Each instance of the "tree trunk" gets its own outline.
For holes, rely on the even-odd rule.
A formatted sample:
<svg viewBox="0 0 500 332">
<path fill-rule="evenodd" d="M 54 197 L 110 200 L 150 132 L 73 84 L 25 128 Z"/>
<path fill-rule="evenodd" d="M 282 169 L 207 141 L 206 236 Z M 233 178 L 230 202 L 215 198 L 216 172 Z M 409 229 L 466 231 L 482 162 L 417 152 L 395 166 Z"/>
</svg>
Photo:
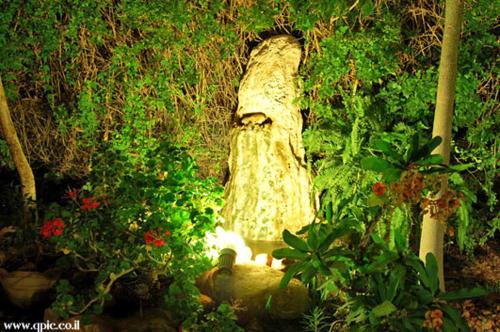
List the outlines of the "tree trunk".
<svg viewBox="0 0 500 332">
<path fill-rule="evenodd" d="M 456 81 L 458 50 L 463 12 L 463 0 L 446 0 L 445 7 L 445 24 L 439 70 L 439 76 L 432 136 L 439 136 L 443 138 L 442 143 L 432 152 L 442 156 L 445 164 L 449 163 L 450 156 L 451 142 L 452 120 Z M 440 288 L 444 291 L 445 287 L 443 265 L 443 251 L 444 227 L 439 221 L 432 218 L 429 214 L 424 214 L 419 256 L 425 262 L 425 257 L 429 252 L 434 254 L 437 260 L 438 264 Z M 441 192 L 447 190 L 447 178 L 442 181 Z"/>
<path fill-rule="evenodd" d="M 10 154 L 13 160 L 20 178 L 21 186 L 21 192 L 23 196 L 24 214 L 24 219 L 26 223 L 30 220 L 31 211 L 35 208 L 36 194 L 36 190 L 34 176 L 31 168 L 23 151 L 20 143 L 13 123 L 11 117 L 7 102 L 7 100 L 1 79 L 0 80 L 0 126 L 10 151 Z"/>
</svg>

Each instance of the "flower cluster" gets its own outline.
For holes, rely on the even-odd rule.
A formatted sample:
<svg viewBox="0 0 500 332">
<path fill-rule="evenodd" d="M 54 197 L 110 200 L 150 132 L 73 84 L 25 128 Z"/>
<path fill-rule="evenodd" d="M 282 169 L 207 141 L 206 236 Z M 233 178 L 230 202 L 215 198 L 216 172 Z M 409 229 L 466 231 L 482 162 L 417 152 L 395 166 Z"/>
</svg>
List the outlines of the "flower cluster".
<svg viewBox="0 0 500 332">
<path fill-rule="evenodd" d="M 40 233 L 44 238 L 48 238 L 52 236 L 52 235 L 57 236 L 63 235 L 62 234 L 65 226 L 63 220 L 60 218 L 55 218 L 51 220 L 46 220 L 42 226 Z"/>
<path fill-rule="evenodd" d="M 144 238 L 146 245 L 150 245 L 152 243 L 157 247 L 161 247 L 165 245 L 167 241 L 163 238 L 171 236 L 171 231 L 166 231 L 163 237 L 160 230 L 158 230 L 155 232 L 151 230 L 149 230 L 144 234 Z"/>
<path fill-rule="evenodd" d="M 433 309 L 435 310 L 430 310 L 425 313 L 425 319 L 423 325 L 424 328 L 431 329 L 436 332 L 441 332 L 442 330 L 443 318 L 443 312 L 439 309 Z"/>
<path fill-rule="evenodd" d="M 443 223 L 452 215 L 454 214 L 461 204 L 461 199 L 463 199 L 463 193 L 457 194 L 454 190 L 448 189 L 443 193 L 442 193 L 438 199 L 434 199 L 426 198 L 421 202 L 420 206 L 425 213 L 429 213 L 432 218 L 439 221 Z"/>
<path fill-rule="evenodd" d="M 97 209 L 101 204 L 95 197 L 85 197 L 81 199 L 81 204 L 80 208 L 86 211 L 93 210 Z M 78 198 L 81 191 L 81 189 L 72 189 L 66 192 L 66 197 L 69 199 L 74 201 L 78 203 Z"/>
<path fill-rule="evenodd" d="M 82 202 L 81 209 L 84 210 L 90 210 L 97 209 L 100 205 L 100 203 L 93 197 L 85 197 L 87 198 L 82 198 Z"/>
<path fill-rule="evenodd" d="M 391 191 L 395 193 L 396 196 L 395 201 L 395 205 L 397 206 L 403 203 L 409 203 L 414 204 L 418 202 L 421 198 L 424 187 L 424 175 L 416 169 L 410 167 L 407 171 L 403 172 L 399 181 L 391 185 Z"/>
<path fill-rule="evenodd" d="M 395 206 L 399 206 L 406 203 L 411 204 L 420 204 L 422 211 L 429 214 L 432 218 L 441 222 L 445 223 L 448 218 L 454 214 L 460 206 L 463 198 L 463 194 L 449 189 L 439 194 L 439 198 L 435 199 L 429 197 L 438 193 L 443 182 L 443 178 L 439 176 L 425 176 L 414 165 L 410 165 L 406 171 L 404 171 L 398 181 L 390 185 L 390 194 L 387 198 Z M 386 194 L 387 188 L 383 183 L 377 182 L 372 187 L 372 191 L 376 196 L 381 197 Z M 426 194 L 428 197 L 423 198 Z"/>
</svg>

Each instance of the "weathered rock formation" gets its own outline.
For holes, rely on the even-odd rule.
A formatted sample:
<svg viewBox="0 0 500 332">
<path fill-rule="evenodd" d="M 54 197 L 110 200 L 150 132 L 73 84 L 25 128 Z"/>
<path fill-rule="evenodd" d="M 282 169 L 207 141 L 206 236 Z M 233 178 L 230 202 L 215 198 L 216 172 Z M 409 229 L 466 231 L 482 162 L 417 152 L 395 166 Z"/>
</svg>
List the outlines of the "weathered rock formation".
<svg viewBox="0 0 500 332">
<path fill-rule="evenodd" d="M 235 309 L 239 324 L 245 325 L 251 321 L 266 316 L 272 319 L 282 319 L 287 320 L 300 318 L 309 309 L 310 301 L 307 288 L 297 279 L 292 279 L 284 289 L 278 287 L 283 276 L 283 272 L 269 267 L 250 264 L 235 265 L 232 270 L 232 274 L 223 274 L 216 268 L 206 273 L 198 281 L 198 286 L 201 292 L 212 298 L 217 304 L 224 303 L 232 304 Z"/>
<path fill-rule="evenodd" d="M 257 46 L 251 53 L 246 73 L 241 82 L 238 95 L 239 103 L 231 133 L 229 165 L 230 176 L 225 188 L 226 205 L 223 210 L 227 228 L 243 236 L 255 253 L 268 252 L 282 244 L 282 232 L 285 228 L 295 232 L 312 221 L 313 213 L 310 195 L 310 182 L 304 159 L 304 151 L 301 139 L 302 119 L 299 107 L 296 102 L 299 95 L 297 76 L 301 53 L 301 46 L 293 36 L 282 35 L 267 39 Z"/>
</svg>

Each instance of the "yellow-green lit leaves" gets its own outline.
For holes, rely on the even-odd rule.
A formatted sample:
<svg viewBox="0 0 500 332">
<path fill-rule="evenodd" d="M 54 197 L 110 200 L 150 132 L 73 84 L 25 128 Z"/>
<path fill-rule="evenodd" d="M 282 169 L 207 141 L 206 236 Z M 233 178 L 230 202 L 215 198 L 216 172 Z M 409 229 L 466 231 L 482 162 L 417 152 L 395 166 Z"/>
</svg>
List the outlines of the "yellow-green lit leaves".
<svg viewBox="0 0 500 332">
<path fill-rule="evenodd" d="M 325 225 L 319 224 L 312 224 L 304 228 L 308 230 L 306 240 L 292 234 L 287 229 L 283 233 L 283 239 L 291 248 L 284 248 L 273 251 L 273 257 L 280 259 L 284 258 L 297 261 L 286 272 L 279 286 L 284 288 L 294 276 L 299 276 L 302 281 L 306 284 L 314 284 L 318 290 L 337 289 L 335 283 L 346 278 L 346 274 L 350 265 L 352 264 L 350 252 L 339 247 L 332 247 L 334 241 L 351 232 L 350 227 L 341 227 L 327 230 Z M 322 279 L 322 277 L 330 277 L 333 279 L 328 280 Z"/>
<path fill-rule="evenodd" d="M 306 252 L 309 250 L 308 246 L 304 240 L 294 235 L 287 230 L 283 230 L 283 239 L 287 244 L 293 248 L 301 251 Z"/>
</svg>

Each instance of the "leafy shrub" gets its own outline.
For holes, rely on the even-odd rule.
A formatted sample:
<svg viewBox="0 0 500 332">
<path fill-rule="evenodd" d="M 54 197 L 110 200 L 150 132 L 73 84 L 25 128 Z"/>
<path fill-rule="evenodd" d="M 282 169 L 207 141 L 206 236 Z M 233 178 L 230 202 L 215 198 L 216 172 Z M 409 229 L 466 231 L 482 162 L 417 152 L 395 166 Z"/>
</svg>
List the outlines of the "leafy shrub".
<svg viewBox="0 0 500 332">
<path fill-rule="evenodd" d="M 344 303 L 337 311 L 337 319 L 344 318 L 346 326 L 353 331 L 377 330 L 398 331 L 412 331 L 426 329 L 437 331 L 468 331 L 468 327 L 458 311 L 446 303 L 487 294 L 483 289 L 460 290 L 452 292 L 442 292 L 439 287 L 436 258 L 431 254 L 427 255 L 425 265 L 408 247 L 409 227 L 403 228 L 401 220 L 395 228 L 392 223 L 398 213 L 418 207 L 428 212 L 441 222 L 446 223 L 462 204 L 462 197 L 450 188 L 435 200 L 429 199 L 439 191 L 441 182 L 440 173 L 455 173 L 468 167 L 467 165 L 449 167 L 441 164 L 442 156 L 430 154 L 442 142 L 439 136 L 421 145 L 416 133 L 402 152 L 397 147 L 385 140 L 376 140 L 371 144 L 383 155 L 366 157 L 361 160 L 362 168 L 382 174 L 382 182 L 377 182 L 372 186 L 370 195 L 365 195 L 364 211 L 360 214 L 367 219 L 361 225 L 356 215 L 344 201 L 336 210 L 331 203 L 325 209 L 325 220 L 304 227 L 296 236 L 285 230 L 282 238 L 289 247 L 275 250 L 272 255 L 276 258 L 285 258 L 296 261 L 287 270 L 281 282 L 283 288 L 293 276 L 299 277 L 316 295 L 318 305 L 332 295 L 342 297 Z M 385 230 L 377 230 L 378 224 L 386 224 Z M 385 240 L 378 235 L 385 234 Z"/>
<path fill-rule="evenodd" d="M 427 255 L 425 264 L 412 252 L 397 252 L 389 250 L 384 241 L 374 236 L 374 243 L 367 251 L 366 264 L 358 266 L 357 274 L 352 281 L 353 286 L 348 292 L 348 298 L 344 308 L 348 312 L 346 320 L 352 331 L 376 330 L 399 331 L 416 331 L 428 328 L 437 331 L 468 331 L 467 324 L 458 311 L 448 304 L 449 301 L 455 301 L 486 295 L 485 291 L 479 288 L 469 289 L 463 289 L 451 292 L 443 292 L 439 290 L 436 259 L 431 253 Z"/>
<path fill-rule="evenodd" d="M 196 166 L 184 150 L 164 142 L 150 147 L 140 160 L 122 151 L 106 150 L 95 164 L 90 180 L 82 189 L 68 192 L 65 206 L 54 204 L 46 214 L 40 233 L 55 245 L 55 250 L 64 254 L 79 270 L 89 274 L 94 284 L 90 289 L 76 293 L 68 281 L 62 281 L 57 288 L 58 294 L 53 307 L 62 317 L 87 311 L 100 312 L 104 301 L 110 298 L 110 290 L 115 281 L 127 274 L 137 275 L 148 274 L 153 282 L 164 276 L 172 279 L 166 297 L 167 305 L 185 319 L 194 319 L 199 311 L 198 291 L 194 285 L 195 278 L 211 266 L 204 253 L 203 239 L 206 231 L 213 230 L 216 220 L 216 211 L 221 203 L 221 190 L 213 184 L 212 180 L 202 180 L 195 176 Z"/>
<path fill-rule="evenodd" d="M 193 325 L 192 328 L 195 331 L 203 331 L 226 332 L 243 332 L 244 330 L 236 324 L 236 316 L 233 311 L 231 307 L 227 304 L 222 304 L 214 311 L 209 313 L 199 322 Z"/>
</svg>

